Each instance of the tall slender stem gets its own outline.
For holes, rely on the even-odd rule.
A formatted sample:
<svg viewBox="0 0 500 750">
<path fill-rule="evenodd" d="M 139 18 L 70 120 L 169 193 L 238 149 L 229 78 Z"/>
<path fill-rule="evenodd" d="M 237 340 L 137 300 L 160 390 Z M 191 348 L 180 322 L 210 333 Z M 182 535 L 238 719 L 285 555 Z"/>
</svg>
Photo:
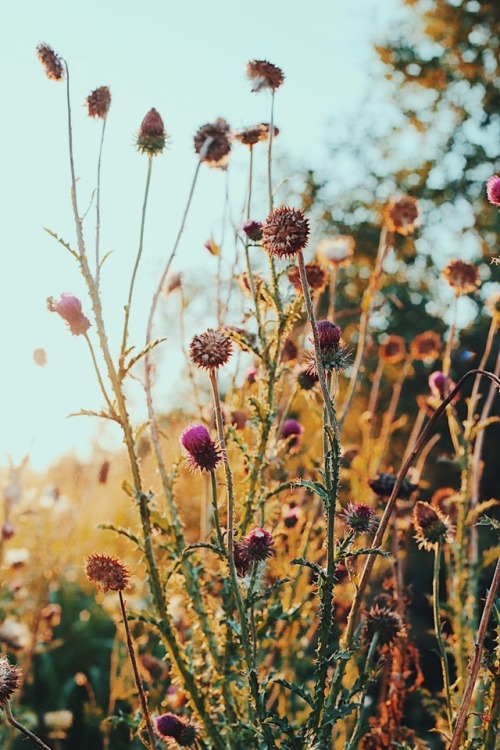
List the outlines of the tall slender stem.
<svg viewBox="0 0 500 750">
<path fill-rule="evenodd" d="M 115 419 L 117 418 L 113 405 L 107 393 L 100 371 L 97 361 L 92 343 L 86 331 L 84 336 L 88 344 L 93 364 L 101 391 L 103 395 L 108 406 L 110 412 L 110 416 Z"/>
<path fill-rule="evenodd" d="M 100 277 L 100 265 L 101 261 L 100 256 L 100 237 L 101 221 L 100 217 L 101 197 L 101 174 L 102 158 L 107 116 L 106 114 L 103 119 L 97 167 L 96 208 L 96 227 L 95 250 L 95 281 L 97 289 L 99 289 Z"/>
<path fill-rule="evenodd" d="M 452 731 L 452 707 L 448 659 L 442 633 L 439 600 L 439 587 L 440 565 L 442 547 L 441 543 L 438 543 L 435 550 L 434 555 L 433 588 L 433 607 L 434 627 L 439 649 L 446 704 L 446 710 L 450 732 Z"/>
<path fill-rule="evenodd" d="M 13 716 L 10 705 L 8 700 L 4 705 L 5 710 L 9 723 L 17 729 L 30 739 L 39 747 L 43 750 L 53 750 L 48 746 L 38 737 L 28 729 L 20 722 Z"/>
</svg>

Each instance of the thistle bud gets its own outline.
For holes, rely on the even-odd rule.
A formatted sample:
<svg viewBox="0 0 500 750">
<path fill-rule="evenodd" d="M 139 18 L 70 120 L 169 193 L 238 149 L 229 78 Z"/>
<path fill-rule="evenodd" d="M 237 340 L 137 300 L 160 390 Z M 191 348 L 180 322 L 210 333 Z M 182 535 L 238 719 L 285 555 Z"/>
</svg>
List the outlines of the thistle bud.
<svg viewBox="0 0 500 750">
<path fill-rule="evenodd" d="M 262 241 L 265 248 L 270 254 L 282 258 L 288 258 L 299 253 L 307 244 L 309 233 L 309 223 L 303 212 L 299 209 L 284 206 L 274 210 L 268 217 L 262 226 Z"/>
<path fill-rule="evenodd" d="M 449 519 L 441 513 L 438 507 L 434 507 L 428 503 L 419 501 L 416 504 L 413 514 L 413 521 L 415 529 L 415 537 L 418 543 L 419 547 L 429 550 L 436 549 L 439 544 L 444 544 L 449 540 L 450 532 L 450 526 Z"/>
<path fill-rule="evenodd" d="M 111 95 L 109 87 L 105 86 L 96 89 L 88 96 L 86 100 L 89 116 L 94 118 L 97 117 L 101 119 L 105 119 L 110 107 L 111 101 Z"/>
<path fill-rule="evenodd" d="M 256 242 L 260 241 L 262 237 L 262 222 L 256 221 L 254 220 L 250 220 L 245 222 L 242 226 L 242 229 L 250 241 Z"/>
<path fill-rule="evenodd" d="M 37 46 L 37 56 L 44 68 L 47 76 L 50 80 L 61 81 L 64 77 L 64 68 L 60 57 L 54 51 L 51 47 L 45 44 L 41 44 Z"/>
<path fill-rule="evenodd" d="M 386 606 L 382 607 L 375 603 L 365 614 L 365 622 L 362 633 L 362 638 L 366 643 L 370 643 L 377 634 L 378 636 L 378 645 L 390 645 L 399 637 L 404 636 L 404 627 L 403 622 L 399 614 Z"/>
<path fill-rule="evenodd" d="M 378 528 L 378 519 L 374 509 L 364 503 L 350 503 L 340 514 L 340 516 L 349 529 L 356 534 L 367 533 L 373 533 Z"/>
<path fill-rule="evenodd" d="M 163 121 L 160 115 L 156 109 L 152 108 L 145 116 L 141 124 L 136 144 L 139 151 L 146 154 L 151 157 L 162 153 L 165 147 L 166 141 L 166 133 Z"/>
<path fill-rule="evenodd" d="M 11 699 L 13 694 L 20 687 L 22 672 L 17 666 L 11 664 L 9 660 L 4 656 L 0 656 L 0 705 L 4 705 Z"/>
<path fill-rule="evenodd" d="M 288 448 L 297 448 L 300 442 L 304 429 L 302 425 L 296 419 L 289 419 L 283 423 L 280 437 L 284 440 L 287 440 Z"/>
<path fill-rule="evenodd" d="M 274 554 L 274 543 L 270 532 L 262 528 L 254 528 L 241 543 L 241 556 L 249 562 L 258 562 L 263 561 Z"/>
</svg>

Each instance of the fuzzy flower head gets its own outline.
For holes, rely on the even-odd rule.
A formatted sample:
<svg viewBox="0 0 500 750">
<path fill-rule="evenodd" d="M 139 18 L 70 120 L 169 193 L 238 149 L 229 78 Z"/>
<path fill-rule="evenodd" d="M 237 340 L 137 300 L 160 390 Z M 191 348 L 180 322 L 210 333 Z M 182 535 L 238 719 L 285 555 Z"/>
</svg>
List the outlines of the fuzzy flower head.
<svg viewBox="0 0 500 750">
<path fill-rule="evenodd" d="M 443 544 L 449 541 L 451 528 L 449 518 L 442 513 L 439 508 L 428 503 L 419 501 L 415 506 L 412 519 L 415 529 L 415 537 L 418 543 L 419 547 L 429 551 L 437 548 L 438 545 Z"/>
<path fill-rule="evenodd" d="M 252 60 L 247 63 L 246 70 L 248 79 L 252 82 L 252 92 L 258 92 L 264 90 L 270 90 L 274 92 L 277 89 L 283 84 L 285 77 L 283 71 L 275 65 L 265 60 Z"/>
<path fill-rule="evenodd" d="M 406 356 L 406 345 L 404 340 L 401 336 L 395 335 L 391 335 L 380 345 L 379 354 L 380 358 L 387 364 L 396 364 L 404 360 Z"/>
<path fill-rule="evenodd" d="M 206 427 L 200 424 L 195 424 L 189 426 L 182 434 L 180 438 L 180 442 L 186 454 L 186 459 L 188 464 L 192 471 L 210 472 L 215 470 L 216 467 L 222 459 L 221 451 L 217 446 L 211 437 Z"/>
<path fill-rule="evenodd" d="M 373 508 L 364 503 L 350 503 L 342 512 L 340 516 L 349 529 L 356 534 L 367 533 L 374 533 L 378 526 L 378 518 Z"/>
<path fill-rule="evenodd" d="M 189 351 L 191 360 L 197 367 L 209 370 L 215 370 L 227 363 L 232 352 L 232 343 L 231 339 L 222 328 L 214 329 L 209 328 L 203 333 L 194 336 L 191 342 Z"/>
<path fill-rule="evenodd" d="M 4 656 L 0 656 L 0 705 L 5 705 L 11 698 L 15 691 L 19 688 L 22 674 L 20 669 L 16 666 L 11 664 L 9 660 Z"/>
<path fill-rule="evenodd" d="M 295 419 L 289 419 L 284 422 L 282 428 L 280 437 L 284 440 L 287 440 L 288 448 L 297 448 L 300 443 L 301 437 L 303 435 L 304 429 L 302 425 Z"/>
<path fill-rule="evenodd" d="M 324 290 L 327 283 L 327 274 L 323 267 L 316 263 L 310 263 L 305 266 L 307 283 L 312 293 Z M 288 273 L 288 278 L 291 283 L 299 293 L 303 292 L 299 269 L 294 265 Z"/>
<path fill-rule="evenodd" d="M 428 381 L 429 386 L 432 396 L 441 400 L 445 399 L 453 388 L 455 387 L 455 383 L 451 378 L 441 371 L 435 371 L 429 376 Z M 455 403 L 460 399 L 460 395 L 458 392 L 452 401 Z"/>
<path fill-rule="evenodd" d="M 362 638 L 365 643 L 371 643 L 376 634 L 378 637 L 378 645 L 390 645 L 399 637 L 403 636 L 405 631 L 403 622 L 399 614 L 388 607 L 375 604 L 369 610 L 365 612 L 365 621 L 362 633 Z"/>
<path fill-rule="evenodd" d="M 235 133 L 234 138 L 239 142 L 250 147 L 260 142 L 263 142 L 269 140 L 270 134 L 270 123 L 260 123 L 257 125 L 245 128 Z M 273 126 L 273 139 L 279 135 L 279 129 L 275 126 Z"/>
<path fill-rule="evenodd" d="M 348 353 L 345 348 L 341 343 L 342 329 L 331 321 L 325 320 L 319 320 L 317 323 L 320 353 L 323 366 L 326 371 L 342 370 L 346 367 L 348 359 Z M 317 374 L 315 354 L 312 350 L 308 350 L 305 355 L 307 364 L 308 372 Z M 312 330 L 308 339 L 313 342 Z"/>
<path fill-rule="evenodd" d="M 50 46 L 43 44 L 39 44 L 37 47 L 37 57 L 44 68 L 47 76 L 50 80 L 59 81 L 63 80 L 64 76 L 64 68 L 61 59 Z"/>
<path fill-rule="evenodd" d="M 368 483 L 374 493 L 380 497 L 390 497 L 395 486 L 397 477 L 394 474 L 382 473 L 375 478 L 369 479 Z M 418 484 L 412 484 L 406 477 L 402 483 L 398 493 L 398 498 L 405 500 L 409 499 L 412 493 L 418 489 Z"/>
<path fill-rule="evenodd" d="M 494 175 L 488 179 L 486 185 L 486 189 L 488 200 L 491 204 L 496 206 L 500 206 L 500 176 Z"/>
<path fill-rule="evenodd" d="M 62 293 L 58 301 L 53 297 L 47 298 L 47 306 L 49 311 L 58 313 L 64 319 L 73 335 L 82 335 L 86 333 L 91 324 L 87 317 L 83 314 L 81 301 L 73 295 L 68 293 Z"/>
<path fill-rule="evenodd" d="M 226 169 L 228 158 L 231 148 L 231 137 L 229 124 L 222 118 L 218 118 L 212 123 L 208 123 L 199 128 L 194 137 L 194 142 L 195 152 L 200 155 L 202 161 L 215 168 Z"/>
<path fill-rule="evenodd" d="M 96 89 L 88 96 L 86 100 L 89 116 L 94 118 L 97 117 L 101 119 L 105 119 L 110 107 L 111 101 L 111 95 L 109 87 L 103 86 Z"/>
<path fill-rule="evenodd" d="M 85 573 L 88 580 L 96 584 L 97 588 L 103 592 L 112 591 L 122 591 L 128 586 L 130 574 L 127 568 L 117 559 L 107 555 L 95 554 L 88 556 L 85 562 Z"/>
<path fill-rule="evenodd" d="M 475 265 L 469 262 L 456 259 L 451 261 L 447 265 L 443 270 L 442 274 L 449 285 L 454 289 L 456 296 L 468 294 L 476 291 L 480 283 L 477 269 Z"/>
<path fill-rule="evenodd" d="M 338 267 L 347 264 L 353 256 L 355 246 L 355 242 L 353 237 L 345 235 L 337 235 L 339 236 L 327 237 L 320 241 L 316 249 L 316 254 L 320 260 L 334 266 Z"/>
<path fill-rule="evenodd" d="M 142 121 L 136 143 L 138 150 L 143 153 L 151 157 L 162 153 L 166 144 L 166 133 L 163 121 L 160 115 L 156 109 L 152 108 L 146 115 Z"/>
<path fill-rule="evenodd" d="M 418 217 L 418 208 L 417 201 L 413 198 L 409 196 L 404 196 L 399 199 L 390 203 L 385 209 L 384 214 L 384 220 L 388 230 L 406 236 L 413 234 Z"/>
<path fill-rule="evenodd" d="M 180 747 L 192 747 L 196 739 L 198 733 L 196 728 L 193 724 L 189 723 L 187 719 L 179 717 L 170 712 L 156 717 L 154 721 L 157 734 L 161 739 L 168 740 L 175 740 Z"/>
<path fill-rule="evenodd" d="M 262 236 L 262 222 L 254 220 L 248 220 L 242 225 L 242 229 L 245 234 L 249 240 L 253 242 L 257 242 L 261 240 Z"/>
<path fill-rule="evenodd" d="M 265 560 L 274 554 L 274 544 L 271 533 L 263 528 L 255 528 L 241 541 L 241 555 L 249 562 L 260 562 Z"/>
<path fill-rule="evenodd" d="M 442 339 L 436 332 L 429 330 L 417 335 L 410 343 L 410 352 L 414 359 L 425 362 L 431 362 L 439 357 L 442 347 Z"/>
<path fill-rule="evenodd" d="M 307 244 L 309 233 L 309 222 L 302 210 L 284 206 L 274 210 L 265 221 L 262 228 L 262 241 L 265 248 L 270 254 L 282 258 L 290 258 L 304 249 Z"/>
</svg>

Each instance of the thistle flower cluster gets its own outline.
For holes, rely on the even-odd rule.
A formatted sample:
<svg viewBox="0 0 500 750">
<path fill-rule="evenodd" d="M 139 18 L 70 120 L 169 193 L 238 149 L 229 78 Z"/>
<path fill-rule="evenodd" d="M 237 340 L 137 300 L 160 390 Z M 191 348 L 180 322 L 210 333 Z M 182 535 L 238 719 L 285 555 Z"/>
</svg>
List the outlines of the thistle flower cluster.
<svg viewBox="0 0 500 750">
<path fill-rule="evenodd" d="M 305 265 L 307 283 L 312 292 L 318 292 L 323 290 L 327 283 L 327 274 L 323 267 L 316 263 L 311 263 Z M 288 273 L 288 279 L 299 293 L 303 293 L 302 285 L 298 268 L 294 266 Z"/>
</svg>

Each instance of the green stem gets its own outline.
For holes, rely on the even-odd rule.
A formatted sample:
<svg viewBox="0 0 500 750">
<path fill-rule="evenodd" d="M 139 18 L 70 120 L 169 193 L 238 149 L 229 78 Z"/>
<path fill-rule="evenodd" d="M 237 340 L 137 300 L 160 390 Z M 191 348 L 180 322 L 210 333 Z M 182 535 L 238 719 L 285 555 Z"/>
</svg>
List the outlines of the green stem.
<svg viewBox="0 0 500 750">
<path fill-rule="evenodd" d="M 444 689 L 446 702 L 446 710 L 450 732 L 452 731 L 452 706 L 449 671 L 447 654 L 442 634 L 439 600 L 439 587 L 440 565 L 442 547 L 441 543 L 438 543 L 435 550 L 433 578 L 433 612 L 435 633 L 439 648 Z"/>
<path fill-rule="evenodd" d="M 365 717 L 367 712 L 366 697 L 370 683 L 369 674 L 378 643 L 379 633 L 376 631 L 370 644 L 365 663 L 363 673 L 365 679 L 361 694 L 359 711 L 356 723 L 351 737 L 349 741 L 345 746 L 345 750 L 355 750 L 358 746 L 358 742 L 363 734 L 365 726 Z"/>
</svg>

